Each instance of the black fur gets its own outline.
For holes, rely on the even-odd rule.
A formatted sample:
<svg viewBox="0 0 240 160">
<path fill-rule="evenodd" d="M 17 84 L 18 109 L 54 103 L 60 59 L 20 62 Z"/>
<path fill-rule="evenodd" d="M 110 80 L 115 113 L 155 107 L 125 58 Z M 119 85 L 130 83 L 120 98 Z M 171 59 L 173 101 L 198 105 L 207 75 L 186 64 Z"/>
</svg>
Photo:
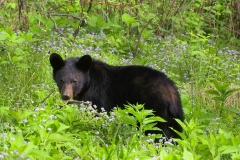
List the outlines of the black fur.
<svg viewBox="0 0 240 160">
<path fill-rule="evenodd" d="M 159 116 L 165 119 L 168 123 L 158 123 L 157 126 L 162 129 L 167 137 L 178 137 L 178 135 L 168 127 L 172 127 L 181 133 L 182 129 L 180 126 L 174 119 L 175 118 L 179 119 L 183 122 L 184 118 L 180 97 L 173 81 L 168 78 L 165 74 L 156 70 L 142 66 L 111 66 L 101 61 L 93 60 L 90 56 L 86 55 L 80 58 L 70 58 L 63 60 L 58 54 L 54 53 L 50 57 L 50 62 L 53 68 L 53 76 L 61 93 L 63 100 L 67 100 L 72 98 L 76 100 L 90 101 L 98 107 L 98 111 L 102 107 L 108 112 L 115 107 L 123 107 L 123 105 L 128 103 L 133 104 L 145 104 L 145 109 L 151 109 L 155 111 L 155 115 Z"/>
</svg>

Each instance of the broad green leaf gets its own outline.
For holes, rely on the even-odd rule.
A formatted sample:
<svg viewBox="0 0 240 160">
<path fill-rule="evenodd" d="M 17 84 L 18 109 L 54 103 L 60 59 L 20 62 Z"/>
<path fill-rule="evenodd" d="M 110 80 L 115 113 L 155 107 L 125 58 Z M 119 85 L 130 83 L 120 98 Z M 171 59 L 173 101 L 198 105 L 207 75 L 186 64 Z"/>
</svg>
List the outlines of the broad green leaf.
<svg viewBox="0 0 240 160">
<path fill-rule="evenodd" d="M 191 54 L 194 55 L 204 55 L 204 52 L 200 51 L 192 51 Z"/>
<path fill-rule="evenodd" d="M 219 155 L 217 156 L 212 160 L 220 160 L 220 155 Z"/>
<path fill-rule="evenodd" d="M 161 130 L 157 127 L 154 126 L 158 123 L 152 123 L 150 124 L 143 125 L 143 129 L 144 131 L 153 130 Z"/>
<path fill-rule="evenodd" d="M 128 109 L 123 112 L 126 112 L 132 114 L 133 116 L 137 116 L 138 113 L 139 115 L 139 113 L 132 109 Z"/>
<path fill-rule="evenodd" d="M 231 139 L 233 146 L 238 146 L 240 141 L 240 134 L 238 135 L 231 135 Z M 239 109 L 239 111 L 240 111 L 240 110 Z"/>
<path fill-rule="evenodd" d="M 49 136 L 49 141 L 52 142 L 59 142 L 68 141 L 72 141 L 72 138 L 67 137 L 70 136 L 66 134 L 62 135 L 58 133 L 54 133 Z"/>
<path fill-rule="evenodd" d="M 38 148 L 31 143 L 28 143 L 25 148 L 23 152 L 24 155 L 29 155 L 27 154 L 31 153 L 31 151 L 35 149 L 36 148 Z"/>
<path fill-rule="evenodd" d="M 220 96 L 220 93 L 216 90 L 208 90 L 204 92 L 206 93 L 214 95 Z"/>
<path fill-rule="evenodd" d="M 218 118 L 219 116 L 216 114 L 208 112 L 209 113 L 201 114 L 200 114 L 198 119 L 201 121 L 203 120 L 210 119 Z"/>
<path fill-rule="evenodd" d="M 137 125 L 137 123 L 136 118 L 135 118 L 131 116 L 127 116 L 122 119 L 123 123 L 129 124 L 136 127 Z"/>
<path fill-rule="evenodd" d="M 223 93 L 223 88 L 222 84 L 218 81 L 214 79 L 211 80 L 213 84 L 220 93 Z"/>
<path fill-rule="evenodd" d="M 144 109 L 144 105 L 142 104 L 138 104 L 134 105 L 129 105 L 135 108 L 137 108 L 137 110 L 139 110 Z"/>
<path fill-rule="evenodd" d="M 237 89 L 230 89 L 225 92 L 225 94 L 227 97 L 231 95 L 231 94 L 240 90 L 240 88 L 235 88 Z"/>
<path fill-rule="evenodd" d="M 234 108 L 225 108 L 228 110 L 237 114 L 240 114 L 240 109 Z"/>
<path fill-rule="evenodd" d="M 20 37 L 15 39 L 14 38 L 13 43 L 22 43 L 26 40 L 24 38 Z"/>
<path fill-rule="evenodd" d="M 169 128 L 171 129 L 179 135 L 182 139 L 186 139 L 186 137 L 185 133 L 181 132 L 180 132 L 176 130 L 171 127 Z"/>
<path fill-rule="evenodd" d="M 21 113 L 18 112 L 13 110 L 7 110 L 6 112 L 10 114 L 11 116 L 12 117 L 16 119 L 17 120 L 21 117 Z"/>
<path fill-rule="evenodd" d="M 10 35 L 8 33 L 4 32 L 5 33 L 0 33 L 0 41 L 3 41 L 10 37 Z"/>
<path fill-rule="evenodd" d="M 151 116 L 153 117 L 149 117 L 148 120 L 151 120 L 161 122 L 167 122 L 167 121 L 160 117 L 156 116 Z"/>
<path fill-rule="evenodd" d="M 39 15 L 35 15 L 35 18 L 41 22 L 41 23 L 45 24 L 47 22 L 45 18 L 44 19 L 42 15 L 41 17 L 40 13 Z"/>
<path fill-rule="evenodd" d="M 10 8 L 15 9 L 16 7 L 16 3 L 12 3 L 8 2 L 6 5 L 7 8 Z"/>
<path fill-rule="evenodd" d="M 58 129 L 57 128 L 57 132 L 60 132 L 69 128 L 71 127 L 66 125 L 62 123 L 61 123 L 56 120 L 54 122 Z"/>
<path fill-rule="evenodd" d="M 30 26 L 29 30 L 33 33 L 36 34 L 40 33 L 41 32 L 41 28 L 40 27 Z"/>
<path fill-rule="evenodd" d="M 39 126 L 38 130 L 41 141 L 44 142 L 47 136 L 47 133 L 45 129 L 42 125 L 39 125 Z"/>
<path fill-rule="evenodd" d="M 140 26 L 140 23 L 138 22 L 133 23 L 131 25 L 131 29 L 135 28 L 136 27 Z"/>
<path fill-rule="evenodd" d="M 222 146 L 218 148 L 218 151 L 222 154 L 227 154 L 236 152 L 240 152 L 240 147 L 236 146 Z"/>
<path fill-rule="evenodd" d="M 185 148 L 184 147 L 183 158 L 185 160 L 194 160 L 193 154 L 190 152 Z"/>
<path fill-rule="evenodd" d="M 96 27 L 97 21 L 97 17 L 95 16 L 91 16 L 88 22 L 89 25 L 93 27 Z"/>
<path fill-rule="evenodd" d="M 56 115 L 61 121 L 65 122 L 69 121 L 67 119 L 67 113 L 60 112 L 62 113 L 60 114 L 56 114 Z"/>
<path fill-rule="evenodd" d="M 187 125 L 185 123 L 178 119 L 175 119 L 182 128 L 185 129 L 187 128 Z"/>
<path fill-rule="evenodd" d="M 218 101 L 223 102 L 225 101 L 225 98 L 223 97 L 213 97 L 213 99 Z"/>
<path fill-rule="evenodd" d="M 14 117 L 10 115 L 1 115 L 1 117 L 3 120 L 3 122 L 8 122 L 12 124 L 10 125 L 17 126 L 19 125 L 18 120 Z"/>
<path fill-rule="evenodd" d="M 224 84 L 222 84 L 222 92 L 220 93 L 224 94 L 225 94 L 225 93 L 229 87 L 231 85 L 227 83 Z"/>
<path fill-rule="evenodd" d="M 154 115 L 152 110 L 146 110 L 142 109 L 140 112 L 142 113 L 143 118 L 148 117 L 146 116 Z"/>
<path fill-rule="evenodd" d="M 40 150 L 33 149 L 29 154 L 29 155 L 33 155 L 35 157 L 39 159 L 44 158 L 52 159 L 54 158 L 50 157 L 48 153 L 44 151 Z"/>
<path fill-rule="evenodd" d="M 22 112 L 22 117 L 27 117 L 32 115 L 36 113 L 37 112 L 29 111 L 24 111 L 26 112 Z"/>
<path fill-rule="evenodd" d="M 124 13 L 122 16 L 122 20 L 128 24 L 129 25 L 136 22 L 136 20 L 129 15 L 130 14 Z"/>
<path fill-rule="evenodd" d="M 119 114 L 120 119 L 123 123 L 132 125 L 133 126 L 137 126 L 137 122 L 135 117 L 128 115 L 125 110 L 124 110 L 119 109 L 115 111 L 118 116 Z"/>
<path fill-rule="evenodd" d="M 25 69 L 30 68 L 30 66 L 26 64 L 20 63 L 22 64 L 17 64 L 16 66 L 17 68 L 21 68 Z"/>
<path fill-rule="evenodd" d="M 142 36 L 145 38 L 150 38 L 148 37 L 152 36 L 153 30 L 148 30 L 144 29 L 142 33 Z"/>
</svg>

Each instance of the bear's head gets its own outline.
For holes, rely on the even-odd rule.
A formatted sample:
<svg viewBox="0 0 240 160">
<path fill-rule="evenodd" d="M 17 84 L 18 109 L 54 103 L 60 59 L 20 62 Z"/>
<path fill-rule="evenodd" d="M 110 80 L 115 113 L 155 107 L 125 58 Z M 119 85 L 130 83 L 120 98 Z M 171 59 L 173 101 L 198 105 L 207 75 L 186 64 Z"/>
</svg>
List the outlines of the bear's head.
<svg viewBox="0 0 240 160">
<path fill-rule="evenodd" d="M 79 58 L 69 58 L 65 60 L 64 61 L 60 55 L 56 53 L 52 53 L 50 56 L 50 63 L 53 69 L 53 77 L 58 87 L 61 94 L 62 100 L 67 101 L 71 99 L 76 99 L 77 96 L 85 91 L 88 86 L 90 80 L 89 75 L 89 70 L 92 64 L 92 60 L 91 56 L 87 55 L 85 55 Z"/>
</svg>

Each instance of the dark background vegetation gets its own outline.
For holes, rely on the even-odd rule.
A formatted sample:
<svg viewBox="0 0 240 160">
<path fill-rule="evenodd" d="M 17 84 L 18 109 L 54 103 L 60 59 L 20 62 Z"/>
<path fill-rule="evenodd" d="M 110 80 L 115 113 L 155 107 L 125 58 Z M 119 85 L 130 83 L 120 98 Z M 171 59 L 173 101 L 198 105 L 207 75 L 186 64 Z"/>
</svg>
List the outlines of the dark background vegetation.
<svg viewBox="0 0 240 160">
<path fill-rule="evenodd" d="M 0 158 L 7 159 L 163 159 L 240 159 L 240 138 L 239 134 L 240 114 L 240 7 L 240 0 L 107 0 L 103 1 L 87 0 L 0 0 L 0 107 L 1 111 L 0 124 Z M 178 146 L 171 146 L 172 139 L 167 140 L 163 139 L 161 143 L 154 143 L 153 139 L 158 135 L 144 136 L 143 131 L 148 130 L 155 118 L 147 119 L 151 112 L 143 109 L 142 105 L 129 106 L 124 110 L 117 109 L 108 116 L 103 110 L 102 116 L 96 116 L 94 109 L 87 104 L 77 105 L 67 105 L 62 102 L 56 87 L 52 79 L 52 73 L 48 59 L 51 52 L 56 52 L 66 57 L 77 56 L 87 54 L 113 65 L 129 65 L 133 64 L 148 66 L 164 72 L 175 81 L 181 94 L 185 116 L 185 123 L 181 123 L 184 129 L 181 140 L 177 140 Z M 131 117 L 124 113 L 132 113 Z M 136 130 L 138 122 L 141 126 Z"/>
</svg>

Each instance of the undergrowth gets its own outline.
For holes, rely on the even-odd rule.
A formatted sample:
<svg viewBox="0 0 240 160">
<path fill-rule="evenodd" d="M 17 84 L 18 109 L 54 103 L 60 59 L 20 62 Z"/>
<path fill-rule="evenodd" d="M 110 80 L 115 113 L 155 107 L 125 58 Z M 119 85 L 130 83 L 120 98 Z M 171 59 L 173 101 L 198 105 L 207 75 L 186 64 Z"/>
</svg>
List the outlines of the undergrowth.
<svg viewBox="0 0 240 160">
<path fill-rule="evenodd" d="M 0 64 L 1 68 L 0 77 L 0 159 L 104 159 L 153 159 L 188 159 L 230 159 L 239 160 L 240 154 L 239 136 L 240 120 L 240 64 L 239 42 L 237 24 L 231 21 L 233 17 L 240 18 L 232 4 L 240 4 L 236 1 L 222 1 L 218 0 L 211 3 L 204 1 L 183 1 L 153 2 L 143 1 L 131 1 L 131 3 L 114 1 L 108 2 L 94 2 L 90 12 L 86 12 L 90 3 L 82 2 L 80 6 L 78 1 L 52 1 L 46 2 L 34 1 L 27 1 L 28 12 L 24 12 L 24 8 L 19 12 L 19 6 L 13 1 L 1 2 L 6 10 L 0 9 Z M 48 55 L 55 51 L 65 57 L 81 56 L 86 54 L 112 65 L 142 65 L 154 68 L 165 73 L 176 82 L 180 92 L 185 116 L 185 123 L 179 122 L 184 129 L 183 133 L 179 133 L 182 139 L 167 139 L 161 135 L 145 135 L 144 133 L 152 124 L 147 125 L 143 124 L 138 127 L 137 123 L 148 122 L 149 115 L 154 120 L 159 120 L 140 104 L 128 104 L 125 109 L 115 109 L 108 115 L 104 110 L 96 115 L 95 107 L 86 102 L 80 105 L 66 105 L 61 100 L 56 86 L 52 78 L 52 74 Z M 79 17 L 88 21 L 76 32 L 79 25 Z M 140 120 L 136 118 L 138 113 L 148 114 Z M 162 137 L 158 143 L 154 142 L 155 137 Z M 75 14 L 70 16 L 59 16 L 60 13 L 67 14 Z"/>
</svg>

